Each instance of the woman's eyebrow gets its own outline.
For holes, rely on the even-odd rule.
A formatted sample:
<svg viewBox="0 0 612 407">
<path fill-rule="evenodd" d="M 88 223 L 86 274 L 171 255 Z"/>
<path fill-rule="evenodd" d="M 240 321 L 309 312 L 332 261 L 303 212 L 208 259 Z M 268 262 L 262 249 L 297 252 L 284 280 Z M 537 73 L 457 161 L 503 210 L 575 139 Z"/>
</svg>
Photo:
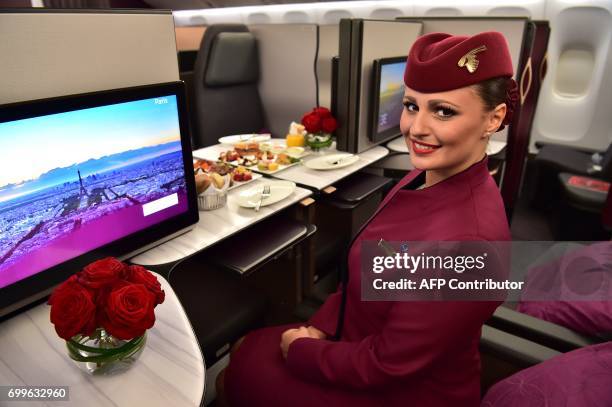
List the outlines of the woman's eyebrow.
<svg viewBox="0 0 612 407">
<path fill-rule="evenodd" d="M 405 102 L 416 103 L 416 99 L 414 97 L 405 95 L 403 98 L 404 104 Z"/>
<path fill-rule="evenodd" d="M 434 99 L 429 101 L 428 102 L 428 106 L 431 108 L 435 107 L 440 104 L 445 104 L 450 105 L 456 108 L 460 108 L 459 107 L 458 105 L 453 103 L 446 100 L 440 99 Z"/>
</svg>

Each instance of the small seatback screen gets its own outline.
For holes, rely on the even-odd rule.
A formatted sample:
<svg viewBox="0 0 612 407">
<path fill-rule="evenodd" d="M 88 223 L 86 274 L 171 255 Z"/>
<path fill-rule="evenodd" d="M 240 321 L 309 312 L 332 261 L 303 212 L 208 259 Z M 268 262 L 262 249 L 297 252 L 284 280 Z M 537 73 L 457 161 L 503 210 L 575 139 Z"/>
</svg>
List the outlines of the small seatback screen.
<svg viewBox="0 0 612 407">
<path fill-rule="evenodd" d="M 405 89 L 403 78 L 406 62 L 406 57 L 398 57 L 374 60 L 374 85 L 373 94 L 374 102 L 373 104 L 370 137 L 371 141 L 381 141 L 400 135 L 400 121 L 402 112 L 404 107 L 402 102 Z"/>
</svg>

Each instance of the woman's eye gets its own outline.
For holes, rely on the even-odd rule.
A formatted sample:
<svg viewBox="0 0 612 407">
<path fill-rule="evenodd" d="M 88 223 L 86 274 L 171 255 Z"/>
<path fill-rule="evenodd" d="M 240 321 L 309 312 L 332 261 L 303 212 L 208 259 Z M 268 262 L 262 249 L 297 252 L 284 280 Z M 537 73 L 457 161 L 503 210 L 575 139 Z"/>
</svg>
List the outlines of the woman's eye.
<svg viewBox="0 0 612 407">
<path fill-rule="evenodd" d="M 410 112 L 418 112 L 418 107 L 416 104 L 407 102 L 409 103 L 407 103 L 404 104 L 406 109 Z"/>
<path fill-rule="evenodd" d="M 455 115 L 457 113 L 452 109 L 444 107 L 439 107 L 436 111 L 436 115 L 443 118 L 449 118 Z"/>
</svg>

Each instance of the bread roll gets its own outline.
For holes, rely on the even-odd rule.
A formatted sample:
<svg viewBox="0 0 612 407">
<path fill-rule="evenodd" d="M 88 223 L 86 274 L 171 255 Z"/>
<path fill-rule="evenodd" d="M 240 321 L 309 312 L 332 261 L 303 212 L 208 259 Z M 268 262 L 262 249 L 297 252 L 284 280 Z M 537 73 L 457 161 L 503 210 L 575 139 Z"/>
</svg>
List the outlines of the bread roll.
<svg viewBox="0 0 612 407">
<path fill-rule="evenodd" d="M 202 174 L 196 174 L 195 177 L 196 191 L 198 194 L 202 193 L 210 186 L 211 182 L 211 181 L 210 177 L 206 174 L 200 173 Z"/>
<path fill-rule="evenodd" d="M 217 173 L 212 173 L 211 176 L 212 180 L 214 184 L 217 189 L 222 189 L 224 185 L 225 181 L 223 177 Z"/>
</svg>

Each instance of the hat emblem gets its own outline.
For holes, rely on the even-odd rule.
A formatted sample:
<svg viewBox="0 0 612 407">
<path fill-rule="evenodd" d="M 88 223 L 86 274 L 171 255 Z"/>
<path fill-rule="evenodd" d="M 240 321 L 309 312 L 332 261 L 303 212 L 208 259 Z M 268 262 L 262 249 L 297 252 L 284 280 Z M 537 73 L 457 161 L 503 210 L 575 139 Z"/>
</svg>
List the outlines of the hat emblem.
<svg viewBox="0 0 612 407">
<path fill-rule="evenodd" d="M 466 67 L 469 73 L 474 73 L 478 67 L 479 62 L 476 58 L 476 54 L 481 52 L 487 50 L 486 46 L 482 44 L 482 46 L 475 48 L 471 50 L 459 59 L 458 64 L 459 68 Z"/>
</svg>

